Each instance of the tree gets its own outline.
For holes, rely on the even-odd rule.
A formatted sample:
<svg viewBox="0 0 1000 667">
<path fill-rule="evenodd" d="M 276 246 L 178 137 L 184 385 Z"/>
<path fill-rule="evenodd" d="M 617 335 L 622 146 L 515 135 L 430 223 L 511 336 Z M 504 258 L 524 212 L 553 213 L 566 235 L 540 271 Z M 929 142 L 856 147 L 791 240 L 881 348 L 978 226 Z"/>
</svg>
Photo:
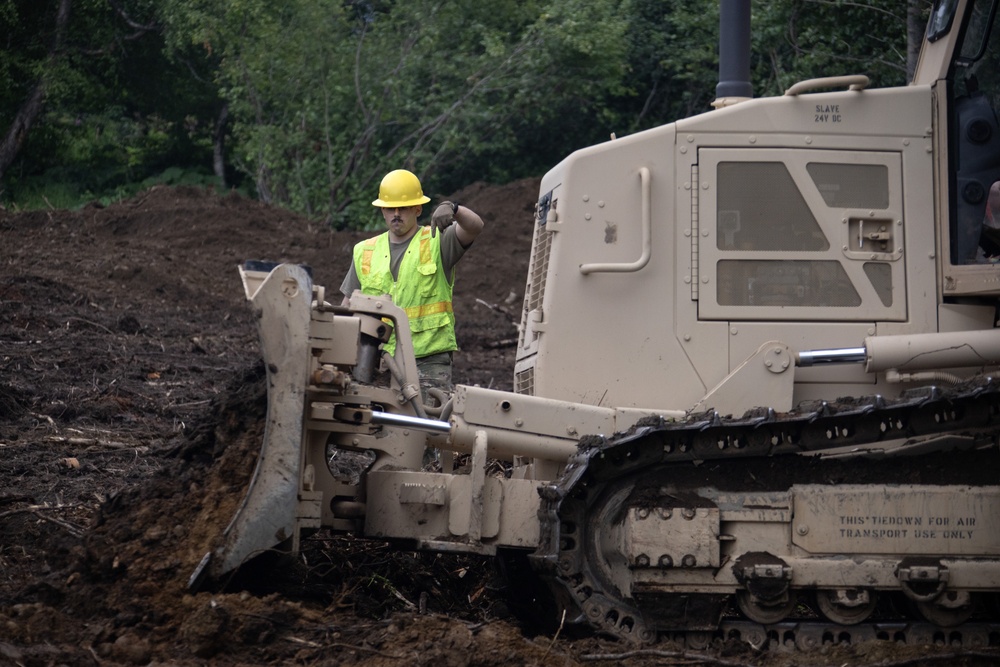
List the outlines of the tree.
<svg viewBox="0 0 1000 667">
<path fill-rule="evenodd" d="M 59 0 L 52 26 L 50 43 L 42 61 L 40 71 L 25 98 L 15 114 L 3 139 L 0 143 L 0 183 L 8 168 L 17 156 L 31 128 L 41 113 L 48 88 L 51 84 L 46 74 L 55 69 L 62 52 L 64 40 L 70 16 L 71 0 Z M 4 17 L 10 25 L 16 17 L 16 9 L 10 2 L 4 8 Z M 8 66 L 5 73 L 11 83 L 12 69 Z"/>
<path fill-rule="evenodd" d="M 927 0 L 907 0 L 907 35 L 906 68 L 906 82 L 912 81 L 915 72 L 920 51 L 923 44 L 924 34 L 928 19 L 931 3 Z"/>
</svg>

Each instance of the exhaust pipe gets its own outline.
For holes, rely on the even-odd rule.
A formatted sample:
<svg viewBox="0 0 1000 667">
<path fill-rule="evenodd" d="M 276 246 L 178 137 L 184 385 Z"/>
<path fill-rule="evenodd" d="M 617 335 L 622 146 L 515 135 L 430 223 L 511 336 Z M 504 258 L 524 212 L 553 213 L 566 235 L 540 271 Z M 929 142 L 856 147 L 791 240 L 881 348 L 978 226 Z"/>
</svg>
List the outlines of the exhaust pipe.
<svg viewBox="0 0 1000 667">
<path fill-rule="evenodd" d="M 752 98 L 752 85 L 750 81 L 750 50 L 751 8 L 750 0 L 720 0 L 719 82 L 716 89 L 717 99 L 711 104 L 715 108 L 729 106 Z"/>
</svg>

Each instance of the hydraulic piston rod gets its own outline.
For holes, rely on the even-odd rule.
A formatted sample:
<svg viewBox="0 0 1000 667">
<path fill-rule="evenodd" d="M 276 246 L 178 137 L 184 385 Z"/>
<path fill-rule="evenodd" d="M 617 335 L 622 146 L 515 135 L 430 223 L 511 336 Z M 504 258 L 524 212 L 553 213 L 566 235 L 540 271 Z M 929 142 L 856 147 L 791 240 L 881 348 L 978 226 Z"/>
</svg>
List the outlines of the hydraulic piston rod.
<svg viewBox="0 0 1000 667">
<path fill-rule="evenodd" d="M 797 354 L 797 365 L 801 367 L 811 366 L 819 364 L 844 363 L 863 363 L 866 359 L 866 350 L 863 346 L 856 348 L 848 348 L 802 351 Z"/>
<path fill-rule="evenodd" d="M 416 417 L 389 413 L 377 411 L 373 411 L 371 417 L 371 423 L 410 428 L 433 433 L 449 434 L 451 430 L 451 426 L 449 422 Z"/>
</svg>

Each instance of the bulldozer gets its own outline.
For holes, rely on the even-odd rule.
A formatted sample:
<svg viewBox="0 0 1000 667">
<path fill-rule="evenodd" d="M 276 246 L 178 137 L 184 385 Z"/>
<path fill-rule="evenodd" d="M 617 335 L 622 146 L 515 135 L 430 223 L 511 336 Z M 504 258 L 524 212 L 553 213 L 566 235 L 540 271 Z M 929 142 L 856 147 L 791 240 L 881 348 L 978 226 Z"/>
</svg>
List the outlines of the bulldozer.
<svg viewBox="0 0 1000 667">
<path fill-rule="evenodd" d="M 231 572 L 261 550 L 299 550 L 303 536 L 322 528 L 401 544 L 401 548 L 482 555 L 522 554 L 548 588 L 563 621 L 639 646 L 675 638 L 700 647 L 720 636 L 762 647 L 771 642 L 803 648 L 873 639 L 979 647 L 1000 643 L 1000 383 L 994 375 L 1000 365 L 1000 184 L 1000 0 L 935 0 L 912 83 L 876 90 L 863 74 L 800 81 L 779 96 L 754 98 L 749 80 L 750 1 L 722 0 L 720 16 L 720 78 L 712 111 L 575 151 L 541 180 L 511 391 L 461 385 L 431 398 L 422 395 L 405 312 L 382 296 L 328 294 L 303 265 L 248 262 L 238 269 L 257 324 L 268 386 L 267 424 L 252 481 L 229 526 L 192 575 L 190 585 Z M 440 466 L 426 470 L 425 451 L 440 451 Z M 505 475 L 486 474 L 495 459 L 506 463 Z M 395 333 L 393 354 L 381 347 Z"/>
</svg>

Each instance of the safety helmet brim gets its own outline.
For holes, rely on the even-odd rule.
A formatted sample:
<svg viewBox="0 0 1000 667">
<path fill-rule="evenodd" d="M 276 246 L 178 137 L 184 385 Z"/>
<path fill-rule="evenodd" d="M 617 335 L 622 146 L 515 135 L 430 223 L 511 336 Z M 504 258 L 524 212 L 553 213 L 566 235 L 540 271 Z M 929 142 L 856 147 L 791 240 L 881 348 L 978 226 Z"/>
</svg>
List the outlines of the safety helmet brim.
<svg viewBox="0 0 1000 667">
<path fill-rule="evenodd" d="M 377 207 L 391 208 L 412 206 L 425 204 L 431 201 L 430 197 L 424 196 L 418 197 L 420 198 L 410 200 L 389 202 L 385 201 L 380 198 L 373 201 L 372 204 Z"/>
</svg>

